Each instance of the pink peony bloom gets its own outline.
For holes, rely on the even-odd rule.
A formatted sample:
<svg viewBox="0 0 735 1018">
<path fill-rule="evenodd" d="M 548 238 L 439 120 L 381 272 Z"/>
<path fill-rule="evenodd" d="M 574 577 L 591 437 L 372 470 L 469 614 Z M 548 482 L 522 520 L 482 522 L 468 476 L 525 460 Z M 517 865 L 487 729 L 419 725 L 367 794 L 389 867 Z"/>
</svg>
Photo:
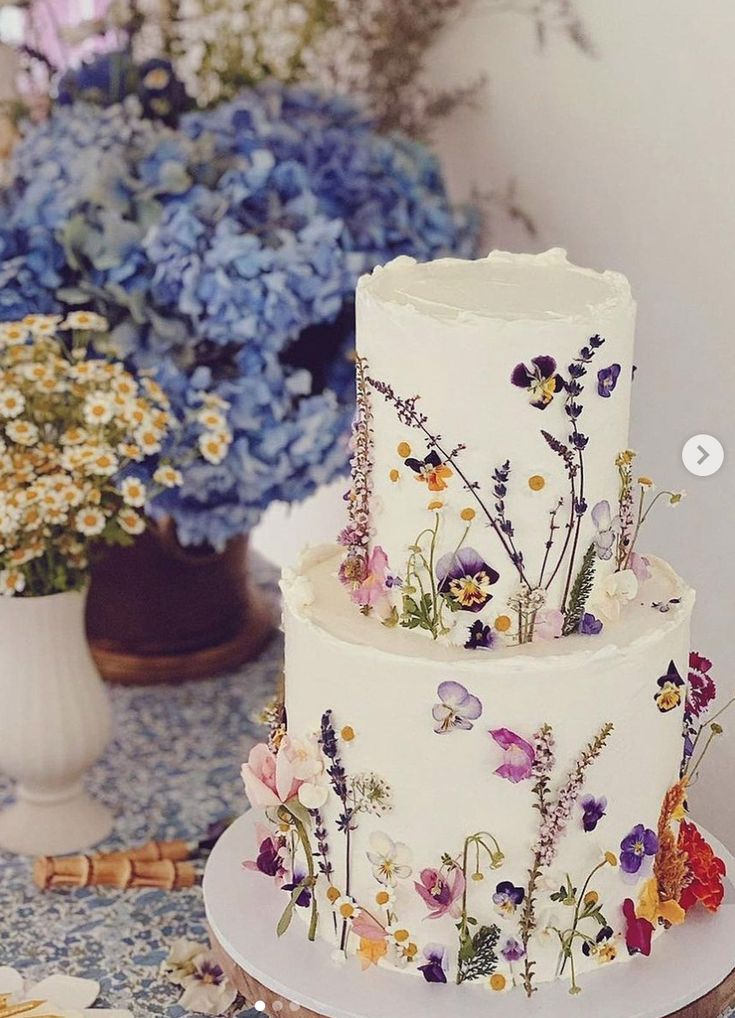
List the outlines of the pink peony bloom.
<svg viewBox="0 0 735 1018">
<path fill-rule="evenodd" d="M 518 735 L 506 728 L 500 728 L 489 732 L 490 737 L 504 750 L 504 759 L 502 765 L 495 770 L 495 774 L 514 783 L 520 782 L 531 777 L 533 764 L 535 759 L 535 752 L 532 746 Z"/>
<path fill-rule="evenodd" d="M 461 911 L 461 901 L 465 888 L 465 879 L 460 869 L 454 867 L 446 875 L 435 869 L 425 869 L 421 871 L 420 882 L 414 882 L 415 889 L 430 910 L 427 918 L 438 919 L 448 914 L 453 918 L 459 918 Z"/>
<path fill-rule="evenodd" d="M 380 546 L 376 546 L 371 553 L 367 562 L 367 574 L 357 587 L 352 592 L 352 600 L 362 607 L 379 608 L 387 605 L 388 578 L 387 574 L 388 566 L 388 559 L 386 553 Z"/>
<path fill-rule="evenodd" d="M 554 609 L 545 609 L 537 612 L 534 624 L 533 633 L 534 640 L 550 640 L 561 637 L 564 623 L 564 616 L 561 611 Z"/>
</svg>

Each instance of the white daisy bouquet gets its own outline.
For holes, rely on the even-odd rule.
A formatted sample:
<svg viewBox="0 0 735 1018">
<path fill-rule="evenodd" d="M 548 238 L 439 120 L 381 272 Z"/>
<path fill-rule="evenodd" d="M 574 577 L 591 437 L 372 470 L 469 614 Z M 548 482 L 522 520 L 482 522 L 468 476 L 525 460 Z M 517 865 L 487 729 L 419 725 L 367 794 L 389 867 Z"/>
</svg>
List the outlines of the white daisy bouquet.
<svg viewBox="0 0 735 1018">
<path fill-rule="evenodd" d="M 146 528 L 142 511 L 150 493 L 134 468 L 156 456 L 153 480 L 159 488 L 176 487 L 182 477 L 162 453 L 176 423 L 164 393 L 152 378 L 132 376 L 119 361 L 90 356 L 90 339 L 107 331 L 107 320 L 92 312 L 76 311 L 67 317 L 30 315 L 22 321 L 0 324 L 0 592 L 5 595 L 40 596 L 84 587 L 92 548 L 99 542 L 126 544 Z"/>
</svg>

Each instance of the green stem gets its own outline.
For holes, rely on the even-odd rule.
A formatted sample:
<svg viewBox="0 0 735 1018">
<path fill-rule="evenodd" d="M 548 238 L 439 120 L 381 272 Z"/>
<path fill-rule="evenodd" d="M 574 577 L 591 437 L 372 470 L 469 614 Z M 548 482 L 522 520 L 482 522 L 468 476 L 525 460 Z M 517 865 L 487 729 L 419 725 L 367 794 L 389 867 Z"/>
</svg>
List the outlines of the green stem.
<svg viewBox="0 0 735 1018">
<path fill-rule="evenodd" d="M 316 876 L 312 852 L 307 833 L 302 821 L 286 806 L 285 808 L 292 819 L 298 836 L 305 854 L 307 863 L 308 885 L 311 891 L 311 915 L 308 934 L 309 941 L 315 941 L 318 927 L 318 909 L 316 895 Z"/>
</svg>

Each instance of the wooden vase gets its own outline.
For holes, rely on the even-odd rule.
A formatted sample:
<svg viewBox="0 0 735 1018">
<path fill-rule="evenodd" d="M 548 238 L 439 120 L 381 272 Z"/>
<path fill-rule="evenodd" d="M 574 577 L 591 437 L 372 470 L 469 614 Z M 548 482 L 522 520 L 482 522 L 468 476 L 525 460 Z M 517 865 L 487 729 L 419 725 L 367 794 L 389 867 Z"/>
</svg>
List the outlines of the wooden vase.
<svg viewBox="0 0 735 1018">
<path fill-rule="evenodd" d="M 93 567 L 87 610 L 87 633 L 94 658 L 103 677 L 112 682 L 140 685 L 205 678 L 234 669 L 257 655 L 275 630 L 277 614 L 273 600 L 250 582 L 247 566 L 247 536 L 234 537 L 221 553 L 208 548 L 185 548 L 179 545 L 172 520 L 154 524 L 130 547 L 110 549 Z"/>
</svg>

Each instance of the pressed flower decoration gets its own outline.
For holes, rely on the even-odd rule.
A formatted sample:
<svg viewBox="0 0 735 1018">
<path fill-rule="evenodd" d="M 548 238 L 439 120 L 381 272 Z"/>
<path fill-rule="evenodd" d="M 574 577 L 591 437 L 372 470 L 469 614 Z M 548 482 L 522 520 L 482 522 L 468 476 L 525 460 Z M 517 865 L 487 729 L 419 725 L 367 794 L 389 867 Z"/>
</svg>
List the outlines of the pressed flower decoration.
<svg viewBox="0 0 735 1018">
<path fill-rule="evenodd" d="M 589 794 L 582 796 L 579 802 L 582 812 L 582 825 L 585 832 L 589 833 L 595 831 L 601 820 L 605 817 L 608 801 L 605 795 L 597 798 Z"/>
<path fill-rule="evenodd" d="M 465 547 L 454 553 L 448 553 L 440 558 L 436 565 L 436 573 L 439 584 L 439 592 L 458 609 L 473 612 L 480 612 L 493 597 L 491 588 L 499 578 L 499 573 L 486 563 L 473 548 Z"/>
<path fill-rule="evenodd" d="M 599 395 L 604 398 L 609 398 L 616 388 L 621 371 L 621 364 L 614 363 L 608 367 L 600 369 L 597 376 L 598 380 L 597 385 L 597 390 Z"/>
<path fill-rule="evenodd" d="M 200 1014 L 221 1015 L 228 1011 L 238 997 L 238 992 L 229 981 L 211 951 L 202 945 L 179 938 L 172 946 L 168 956 L 161 966 L 161 974 L 170 982 L 183 988 L 183 992 L 178 1004 L 182 1009 Z"/>
<path fill-rule="evenodd" d="M 512 372 L 511 379 L 513 385 L 528 391 L 531 405 L 542 410 L 549 406 L 555 394 L 565 389 L 565 383 L 561 375 L 557 373 L 557 363 L 553 356 L 535 356 L 528 365 L 519 363 Z"/>
<path fill-rule="evenodd" d="M 447 487 L 447 479 L 451 477 L 453 472 L 441 459 L 435 450 L 431 450 L 422 461 L 415 458 L 409 458 L 405 460 L 405 465 L 411 469 L 416 475 L 417 480 L 426 483 L 428 490 L 434 492 L 444 491 Z"/>
<path fill-rule="evenodd" d="M 659 689 L 654 698 L 658 708 L 662 713 L 666 713 L 677 708 L 682 704 L 684 696 L 684 682 L 679 673 L 674 661 L 672 660 L 669 665 L 667 673 L 659 678 L 657 682 Z"/>
<path fill-rule="evenodd" d="M 531 777 L 535 760 L 535 750 L 531 744 L 516 733 L 506 728 L 499 728 L 489 732 L 491 737 L 503 751 L 503 761 L 494 773 L 499 777 L 504 778 L 513 783 L 518 783 Z"/>
<path fill-rule="evenodd" d="M 646 858 L 655 856 L 659 847 L 658 837 L 654 831 L 646 828 L 643 824 L 638 824 L 623 839 L 620 846 L 620 869 L 627 874 L 635 874 L 639 872 Z"/>
<path fill-rule="evenodd" d="M 453 681 L 445 681 L 438 686 L 437 693 L 440 702 L 434 705 L 432 713 L 435 723 L 434 731 L 439 735 L 458 730 L 470 731 L 474 726 L 474 721 L 478 720 L 482 713 L 483 708 L 480 700 L 472 694 L 460 683 Z"/>
</svg>

